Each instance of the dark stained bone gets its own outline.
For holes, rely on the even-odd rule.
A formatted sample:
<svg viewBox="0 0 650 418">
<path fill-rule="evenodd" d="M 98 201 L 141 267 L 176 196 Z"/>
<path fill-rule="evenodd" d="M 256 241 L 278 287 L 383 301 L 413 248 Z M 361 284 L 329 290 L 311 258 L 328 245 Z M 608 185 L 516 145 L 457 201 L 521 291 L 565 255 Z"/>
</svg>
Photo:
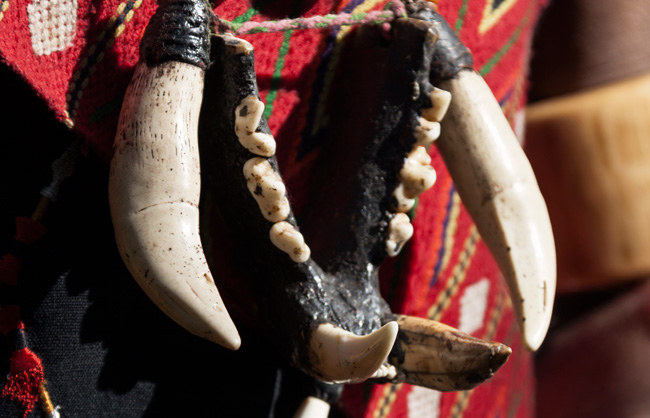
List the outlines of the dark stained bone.
<svg viewBox="0 0 650 418">
<path fill-rule="evenodd" d="M 312 250 L 313 257 L 303 263 L 295 263 L 269 241 L 268 232 L 272 223 L 265 219 L 247 188 L 241 168 L 253 155 L 239 144 L 235 131 L 235 110 L 244 98 L 257 95 L 252 54 L 241 54 L 233 37 L 218 36 L 213 39 L 214 65 L 208 72 L 200 128 L 205 183 L 204 194 L 206 201 L 213 202 L 224 220 L 235 246 L 240 267 L 246 274 L 255 303 L 240 310 L 265 313 L 251 320 L 298 367 L 310 375 L 328 380 L 339 380 L 325 375 L 319 370 L 317 357 L 308 349 L 314 329 L 324 323 L 330 323 L 359 335 L 369 334 L 394 318 L 378 290 L 377 271 L 386 254 L 385 240 L 392 214 L 393 192 L 406 157 L 416 143 L 414 132 L 421 110 L 433 107 L 428 94 L 434 89 L 428 80 L 430 61 L 435 42 L 425 22 L 401 19 L 394 23 L 393 41 L 387 43 L 380 35 L 377 28 L 364 28 L 357 37 L 349 67 L 343 68 L 344 79 L 336 87 L 333 100 L 341 106 L 333 116 L 328 137 L 315 170 L 323 176 L 312 180 L 314 196 L 309 199 L 304 211 L 306 218 L 302 229 Z M 457 388 L 478 384 L 479 378 L 457 382 Z M 268 133 L 268 127 L 263 118 L 257 131 Z M 276 158 L 269 158 L 269 163 L 277 171 Z M 359 65 L 358 59 L 375 64 L 371 66 Z M 401 378 L 407 381 L 412 374 L 402 372 Z M 216 238 L 205 236 L 206 246 Z M 295 226 L 292 213 L 286 221 Z M 424 378 L 417 383 L 429 383 Z M 482 380 L 490 376 L 484 372 Z"/>
<path fill-rule="evenodd" d="M 266 313 L 258 325 L 270 335 L 278 348 L 296 365 L 309 374 L 326 380 L 339 379 L 342 375 L 321 369 L 316 351 L 311 347 L 313 331 L 320 325 L 328 322 L 359 335 L 368 334 L 380 328 L 380 316 L 374 311 L 375 325 L 362 329 L 352 326 L 339 318 L 346 313 L 336 309 L 327 289 L 331 280 L 314 261 L 296 262 L 273 243 L 269 235 L 274 223 L 266 218 L 254 198 L 255 189 L 250 192 L 243 170 L 246 163 L 256 156 L 241 145 L 236 134 L 236 110 L 244 98 L 258 95 L 255 77 L 253 52 L 244 52 L 241 40 L 226 35 L 213 37 L 214 65 L 206 76 L 206 97 L 203 105 L 200 130 L 204 160 L 207 199 L 216 202 L 238 248 L 243 262 L 249 267 L 251 286 L 257 295 L 259 310 Z M 381 362 L 386 357 L 394 339 L 394 334 L 387 346 L 385 341 L 364 354 L 370 356 L 377 352 L 384 352 Z M 270 134 L 266 121 L 262 119 L 256 131 Z M 291 213 L 283 221 L 295 227 L 295 219 Z M 274 171 L 278 172 L 277 163 L 274 157 L 267 159 Z M 366 371 L 349 378 L 368 377 L 375 369 Z"/>
</svg>

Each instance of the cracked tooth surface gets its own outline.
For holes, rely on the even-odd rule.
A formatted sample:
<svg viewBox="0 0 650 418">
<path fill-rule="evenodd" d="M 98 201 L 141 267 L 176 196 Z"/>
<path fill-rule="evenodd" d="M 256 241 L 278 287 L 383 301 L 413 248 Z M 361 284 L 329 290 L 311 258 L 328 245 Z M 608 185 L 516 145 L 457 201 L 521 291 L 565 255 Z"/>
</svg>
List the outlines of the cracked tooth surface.
<svg viewBox="0 0 650 418">
<path fill-rule="evenodd" d="M 311 253 L 309 248 L 305 243 L 303 235 L 291 224 L 283 221 L 274 224 L 270 230 L 270 239 L 275 246 L 282 251 L 288 254 L 293 261 L 297 263 L 305 263 L 309 258 Z"/>
<path fill-rule="evenodd" d="M 548 329 L 552 313 L 556 282 L 556 263 L 554 242 L 548 212 L 531 167 L 502 111 L 484 80 L 473 71 L 462 71 L 456 78 L 440 83 L 453 94 L 454 99 L 447 114 L 441 137 L 436 143 L 453 179 L 462 200 L 475 223 L 482 237 L 498 264 L 506 280 L 525 346 L 534 351 L 541 345 Z"/>
<path fill-rule="evenodd" d="M 433 186 L 436 179 L 436 174 L 435 170 L 431 165 L 431 159 L 424 146 L 416 146 L 408 155 L 400 172 L 400 179 L 403 186 L 403 193 L 406 198 L 415 198 Z"/>
<path fill-rule="evenodd" d="M 449 326 L 435 321 L 402 315 L 396 318 L 400 328 L 395 346 L 388 361 L 396 367 L 399 380 L 405 382 L 443 391 L 468 390 L 478 385 L 493 375 L 507 360 L 512 350 L 503 344 L 485 341 L 471 336 Z"/>
<path fill-rule="evenodd" d="M 390 220 L 388 231 L 388 237 L 386 241 L 386 251 L 389 257 L 394 257 L 399 254 L 405 243 L 413 236 L 414 229 L 407 214 L 402 213 L 398 213 Z"/>
<path fill-rule="evenodd" d="M 395 341 L 398 329 L 397 323 L 392 321 L 367 336 L 358 336 L 328 323 L 322 324 L 312 333 L 311 342 L 312 367 L 321 380 L 331 383 L 349 383 L 360 382 L 372 376 L 384 363 Z"/>
<path fill-rule="evenodd" d="M 152 301 L 171 318 L 192 333 L 231 349 L 238 349 L 241 339 L 220 297 L 205 259 L 199 234 L 199 215 L 200 173 L 198 149 L 197 128 L 203 85 L 203 70 L 193 65 L 171 61 L 149 67 L 144 63 L 139 63 L 125 97 L 119 121 L 109 180 L 109 199 L 117 246 L 123 260 L 129 271 Z"/>
<path fill-rule="evenodd" d="M 279 174 L 274 171 L 270 163 L 266 159 L 257 157 L 249 160 L 244 164 L 243 171 L 249 191 L 257 202 L 263 216 L 270 222 L 279 222 L 285 220 L 288 216 L 290 212 L 290 206 L 285 194 L 286 188 Z"/>
</svg>

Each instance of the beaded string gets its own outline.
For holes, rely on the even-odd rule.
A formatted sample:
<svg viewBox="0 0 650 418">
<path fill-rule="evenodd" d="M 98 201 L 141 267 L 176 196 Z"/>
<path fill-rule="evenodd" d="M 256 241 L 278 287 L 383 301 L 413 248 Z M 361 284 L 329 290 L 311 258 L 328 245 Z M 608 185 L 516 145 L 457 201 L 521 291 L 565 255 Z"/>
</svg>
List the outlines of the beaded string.
<svg viewBox="0 0 650 418">
<path fill-rule="evenodd" d="M 41 190 L 41 198 L 31 217 L 17 216 L 16 221 L 16 230 L 11 250 L 0 258 L 0 334 L 4 336 L 12 350 L 9 361 L 9 372 L 6 383 L 0 392 L 0 396 L 19 403 L 24 407 L 23 417 L 27 417 L 38 401 L 47 418 L 60 418 L 59 408 L 53 404 L 47 389 L 43 365 L 38 355 L 29 348 L 25 330 L 25 325 L 21 317 L 18 301 L 17 287 L 23 262 L 31 248 L 45 237 L 47 230 L 43 222 L 50 203 L 56 202 L 61 184 L 72 175 L 79 149 L 79 142 L 75 141 L 52 165 L 52 182 Z"/>
<path fill-rule="evenodd" d="M 340 26 L 344 26 L 366 24 L 381 24 L 390 22 L 401 17 L 406 17 L 406 9 L 402 0 L 394 0 L 387 4 L 384 10 L 376 11 L 372 11 L 365 13 L 348 13 L 330 14 L 305 18 L 285 19 L 273 21 L 268 21 L 256 22 L 250 21 L 242 23 L 230 22 L 218 18 L 218 24 L 221 32 L 230 32 L 236 35 L 275 32 L 282 32 L 300 29 L 319 29 Z"/>
</svg>

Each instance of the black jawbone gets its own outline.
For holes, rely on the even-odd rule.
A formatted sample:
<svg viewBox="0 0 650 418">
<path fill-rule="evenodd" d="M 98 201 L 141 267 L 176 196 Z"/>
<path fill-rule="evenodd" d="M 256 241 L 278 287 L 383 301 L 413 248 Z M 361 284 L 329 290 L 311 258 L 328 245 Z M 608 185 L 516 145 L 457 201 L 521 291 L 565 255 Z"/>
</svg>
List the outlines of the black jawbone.
<svg viewBox="0 0 650 418">
<path fill-rule="evenodd" d="M 398 183 L 398 175 L 407 154 L 415 144 L 413 133 L 421 109 L 433 106 L 428 95 L 433 89 L 431 81 L 452 77 L 465 68 L 471 68 L 471 56 L 440 17 L 428 7 L 411 10 L 415 18 L 402 18 L 394 21 L 388 39 L 382 28 L 373 26 L 359 28 L 343 52 L 337 78 L 330 93 L 330 122 L 313 172 L 317 174 L 310 183 L 310 193 L 302 210 L 300 229 L 312 251 L 312 258 L 301 264 L 296 263 L 271 243 L 268 232 L 273 224 L 265 219 L 247 188 L 242 169 L 245 162 L 255 156 L 241 146 L 235 133 L 235 109 L 244 97 L 253 95 L 259 98 L 254 68 L 254 55 L 233 54 L 228 46 L 232 38 L 218 35 L 212 38 L 212 64 L 207 73 L 199 131 L 203 185 L 201 214 L 203 237 L 209 259 L 215 271 L 220 271 L 218 252 L 223 252 L 222 241 L 233 245 L 226 251 L 241 282 L 233 283 L 231 278 L 222 276 L 217 283 L 225 298 L 235 295 L 227 304 L 230 311 L 241 314 L 298 368 L 315 377 L 319 374 L 312 368 L 309 351 L 310 334 L 318 325 L 328 322 L 359 335 L 368 334 L 394 318 L 387 303 L 379 296 L 378 269 L 386 257 L 385 242 L 394 204 L 393 192 Z M 217 230 L 229 236 L 216 237 L 205 231 L 208 224 L 214 225 L 216 217 L 224 222 Z M 257 131 L 271 133 L 264 118 Z M 277 161 L 272 157 L 268 160 L 277 172 Z M 292 213 L 286 221 L 297 225 Z"/>
</svg>

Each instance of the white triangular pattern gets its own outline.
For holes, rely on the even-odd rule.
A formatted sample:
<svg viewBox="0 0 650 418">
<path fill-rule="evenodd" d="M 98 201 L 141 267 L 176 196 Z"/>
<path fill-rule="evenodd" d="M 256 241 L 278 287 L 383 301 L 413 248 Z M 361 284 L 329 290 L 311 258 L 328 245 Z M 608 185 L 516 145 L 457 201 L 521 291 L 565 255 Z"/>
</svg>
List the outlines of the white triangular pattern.
<svg viewBox="0 0 650 418">
<path fill-rule="evenodd" d="M 27 8 L 32 47 L 35 54 L 41 56 L 64 50 L 72 45 L 76 33 L 77 13 L 77 0 L 34 0 Z"/>
<path fill-rule="evenodd" d="M 408 418 L 439 418 L 440 414 L 440 405 L 442 393 L 434 390 L 417 386 L 412 389 L 407 398 L 408 414 Z"/>
<path fill-rule="evenodd" d="M 479 281 L 467 287 L 460 300 L 460 319 L 459 330 L 466 333 L 470 334 L 480 329 L 483 325 L 487 304 L 487 300 L 490 284 L 488 279 L 484 278 Z"/>
</svg>

